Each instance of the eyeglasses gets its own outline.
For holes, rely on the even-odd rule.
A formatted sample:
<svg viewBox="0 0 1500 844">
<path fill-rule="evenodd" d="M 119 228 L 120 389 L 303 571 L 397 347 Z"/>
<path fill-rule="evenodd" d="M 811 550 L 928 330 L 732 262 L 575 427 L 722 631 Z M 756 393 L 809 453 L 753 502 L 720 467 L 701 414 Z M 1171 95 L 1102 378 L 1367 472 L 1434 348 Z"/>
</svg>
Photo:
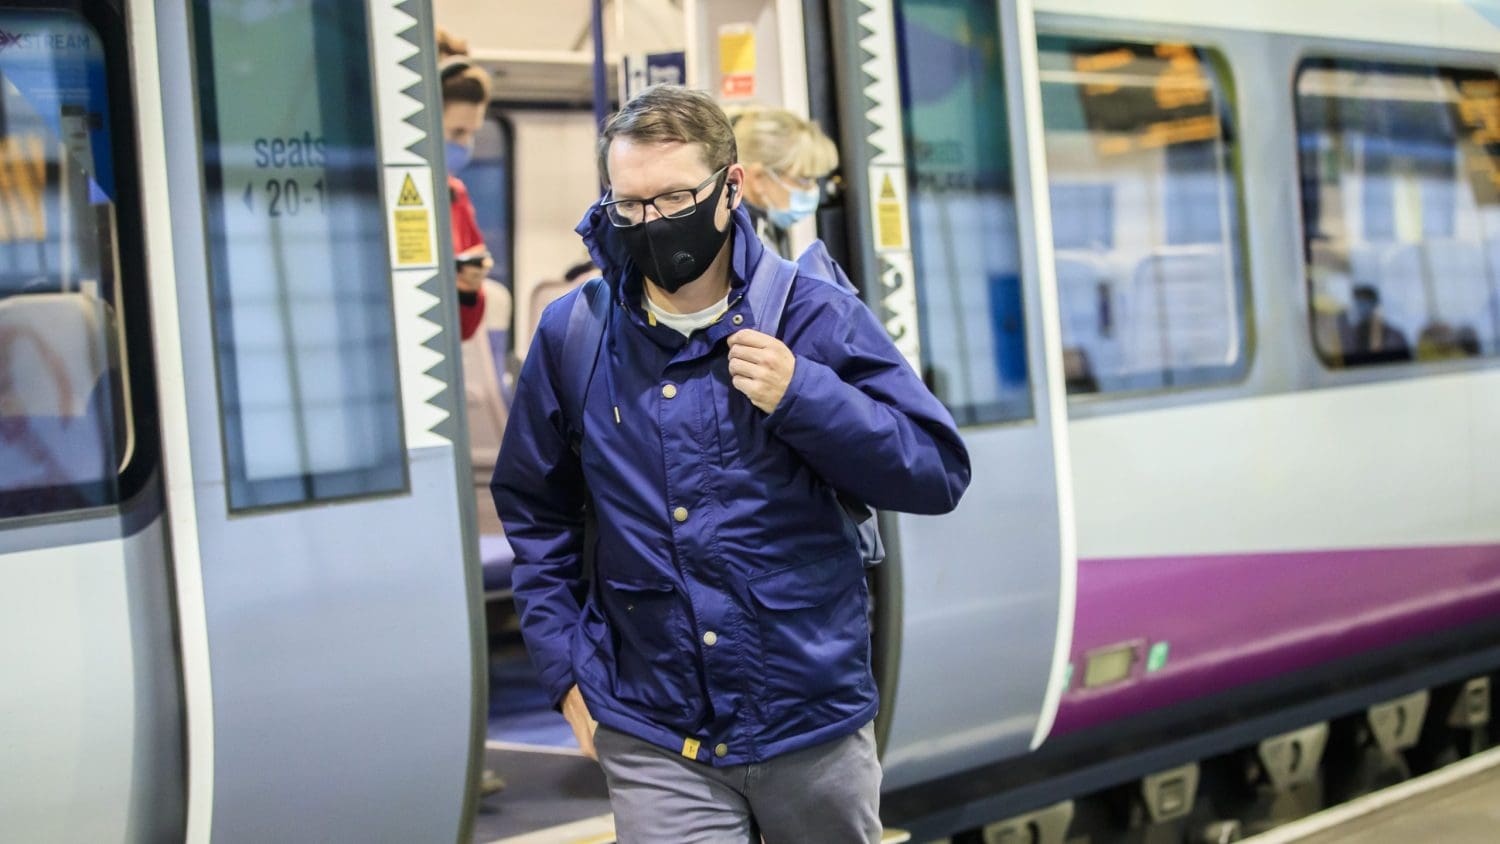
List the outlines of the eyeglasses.
<svg viewBox="0 0 1500 844">
<path fill-rule="evenodd" d="M 796 177 L 774 171 L 768 171 L 776 181 L 788 190 L 801 190 L 806 191 L 817 190 L 820 194 L 824 192 L 822 179 L 811 177 Z"/>
<path fill-rule="evenodd" d="M 612 200 L 601 203 L 612 225 L 616 227 L 627 228 L 640 225 L 646 221 L 646 208 L 653 207 L 662 218 L 676 219 L 690 216 L 696 209 L 699 194 L 709 185 L 717 182 L 728 170 L 724 167 L 715 172 L 694 188 L 671 191 L 646 199 L 626 199 Z"/>
</svg>

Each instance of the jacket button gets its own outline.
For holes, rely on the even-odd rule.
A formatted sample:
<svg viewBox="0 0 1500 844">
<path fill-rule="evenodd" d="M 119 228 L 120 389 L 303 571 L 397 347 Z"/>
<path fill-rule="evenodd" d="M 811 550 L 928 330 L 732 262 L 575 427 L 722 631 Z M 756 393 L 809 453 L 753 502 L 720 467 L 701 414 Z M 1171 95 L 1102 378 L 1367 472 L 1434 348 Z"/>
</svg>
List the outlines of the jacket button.
<svg viewBox="0 0 1500 844">
<path fill-rule="evenodd" d="M 678 392 L 676 385 L 670 383 L 663 386 L 661 390 L 661 393 L 663 397 L 669 400 L 675 398 Z"/>
<path fill-rule="evenodd" d="M 703 636 L 704 645 L 711 646 L 715 645 L 718 640 L 716 632 L 712 631 L 706 631 Z"/>
<path fill-rule="evenodd" d="M 732 317 L 732 323 L 737 326 L 741 325 L 743 322 L 743 315 L 737 314 Z"/>
<path fill-rule="evenodd" d="M 720 758 L 725 757 L 728 753 L 729 749 L 727 744 L 721 743 L 714 748 L 715 755 Z"/>
<path fill-rule="evenodd" d="M 673 512 L 673 518 L 680 523 L 685 522 L 688 518 L 689 513 L 687 509 L 679 506 Z"/>
</svg>

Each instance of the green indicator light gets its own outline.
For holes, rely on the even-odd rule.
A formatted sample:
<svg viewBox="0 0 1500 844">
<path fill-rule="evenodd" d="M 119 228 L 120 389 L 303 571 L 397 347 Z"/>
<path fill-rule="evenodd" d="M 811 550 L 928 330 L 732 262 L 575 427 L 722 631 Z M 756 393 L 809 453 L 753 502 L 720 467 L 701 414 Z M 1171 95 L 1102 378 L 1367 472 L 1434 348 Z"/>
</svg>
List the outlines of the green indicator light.
<svg viewBox="0 0 1500 844">
<path fill-rule="evenodd" d="M 1153 644 L 1148 655 L 1147 668 L 1147 673 L 1153 673 L 1163 668 L 1167 664 L 1169 653 L 1169 644 L 1165 641 Z"/>
<path fill-rule="evenodd" d="M 1066 665 L 1064 677 L 1064 682 L 1063 686 L 1064 690 L 1070 688 L 1074 670 L 1074 666 L 1071 662 Z"/>
</svg>

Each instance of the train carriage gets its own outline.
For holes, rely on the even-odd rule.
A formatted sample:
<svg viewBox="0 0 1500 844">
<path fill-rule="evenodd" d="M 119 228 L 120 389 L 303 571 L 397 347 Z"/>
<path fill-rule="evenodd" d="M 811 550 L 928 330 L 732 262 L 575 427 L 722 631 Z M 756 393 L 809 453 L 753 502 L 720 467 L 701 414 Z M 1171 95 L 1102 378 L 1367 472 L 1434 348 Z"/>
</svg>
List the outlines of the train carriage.
<svg viewBox="0 0 1500 844">
<path fill-rule="evenodd" d="M 591 150 L 599 111 L 653 73 L 812 115 L 836 138 L 843 163 L 820 212 L 793 240 L 826 239 L 904 353 L 962 426 L 975 479 L 959 510 L 942 518 L 880 514 L 888 559 L 870 572 L 886 822 L 926 838 L 1024 829 L 1041 841 L 1252 829 L 1484 745 L 1490 679 L 1500 667 L 1500 212 L 1500 11 L 1484 0 L 1102 4 L 1085 0 L 761 0 L 528 4 L 295 0 L 14 0 L 0 4 L 0 639 L 0 836 L 28 840 L 472 840 L 486 730 L 488 637 L 505 625 L 507 549 L 482 490 L 516 363 L 579 248 L 570 229 L 599 191 Z M 463 28 L 496 90 L 467 180 L 511 310 L 489 314 L 483 349 L 461 348 L 449 243 L 434 22 Z M 599 51 L 579 50 L 593 13 Z"/>
</svg>

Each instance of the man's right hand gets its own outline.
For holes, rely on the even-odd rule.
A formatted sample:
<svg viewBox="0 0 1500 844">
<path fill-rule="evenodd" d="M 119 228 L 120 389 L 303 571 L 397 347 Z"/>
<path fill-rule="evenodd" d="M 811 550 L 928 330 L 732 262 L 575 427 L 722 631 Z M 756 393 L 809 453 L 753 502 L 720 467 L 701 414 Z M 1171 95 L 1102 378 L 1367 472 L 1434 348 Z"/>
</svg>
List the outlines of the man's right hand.
<svg viewBox="0 0 1500 844">
<path fill-rule="evenodd" d="M 598 725 L 591 715 L 576 683 L 567 693 L 562 704 L 562 712 L 572 728 L 581 750 L 587 757 L 597 760 L 593 737 Z"/>
</svg>

